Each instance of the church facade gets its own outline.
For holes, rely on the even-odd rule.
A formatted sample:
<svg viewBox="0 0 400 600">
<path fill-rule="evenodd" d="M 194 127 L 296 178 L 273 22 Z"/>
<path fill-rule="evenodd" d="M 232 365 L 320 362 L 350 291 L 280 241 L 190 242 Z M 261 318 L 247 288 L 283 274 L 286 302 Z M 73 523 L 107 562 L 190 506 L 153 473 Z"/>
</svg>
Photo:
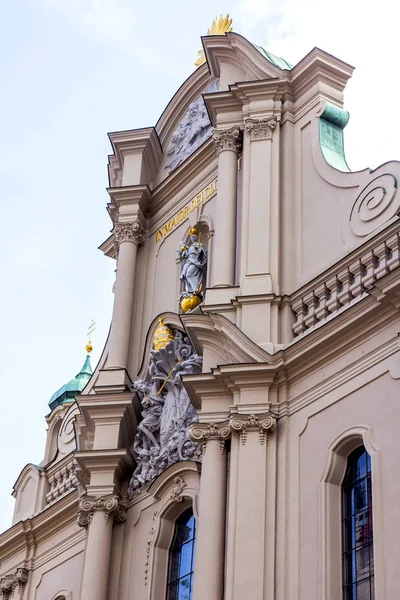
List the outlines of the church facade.
<svg viewBox="0 0 400 600">
<path fill-rule="evenodd" d="M 400 301 L 400 220 L 400 162 L 389 162 L 373 171 L 350 172 L 344 155 L 343 131 L 350 116 L 343 109 L 343 92 L 353 68 L 316 47 L 294 67 L 233 32 L 203 37 L 204 61 L 179 89 L 153 128 L 110 133 L 108 208 L 113 230 L 100 249 L 117 263 L 111 329 L 99 363 L 92 373 L 89 357 L 78 375 L 51 398 L 45 457 L 40 465 L 27 465 L 14 485 L 15 512 L 12 526 L 0 536 L 0 591 L 4 600 L 332 600 L 393 600 L 398 597 L 400 463 L 399 455 Z"/>
</svg>

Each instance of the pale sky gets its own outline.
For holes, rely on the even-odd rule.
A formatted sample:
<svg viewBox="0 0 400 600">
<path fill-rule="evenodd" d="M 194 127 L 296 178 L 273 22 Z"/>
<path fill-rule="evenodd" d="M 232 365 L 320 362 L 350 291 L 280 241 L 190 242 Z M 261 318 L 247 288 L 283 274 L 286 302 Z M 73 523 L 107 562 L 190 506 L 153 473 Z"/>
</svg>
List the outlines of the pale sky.
<svg viewBox="0 0 400 600">
<path fill-rule="evenodd" d="M 1 296 L 0 379 L 2 394 L 1 445 L 0 532 L 10 526 L 14 502 L 9 493 L 26 463 L 39 463 L 43 456 L 48 402 L 52 394 L 79 371 L 85 357 L 86 332 L 92 318 L 97 321 L 92 362 L 94 368 L 108 332 L 112 306 L 113 262 L 96 249 L 108 236 L 112 225 L 106 212 L 107 156 L 111 151 L 106 132 L 153 126 L 172 96 L 191 73 L 201 38 L 215 15 L 231 13 L 235 31 L 294 64 L 316 45 L 357 68 L 345 95 L 345 107 L 352 115 L 345 132 L 346 156 L 353 171 L 400 157 L 399 84 L 399 10 L 393 0 L 375 2 L 355 0 L 246 0 L 189 2 L 185 1 L 91 0 L 15 0 L 2 3 L 2 34 L 0 38 L 0 129 L 2 136 L 0 155 L 1 200 L 4 250 L 1 264 L 3 287 Z"/>
</svg>

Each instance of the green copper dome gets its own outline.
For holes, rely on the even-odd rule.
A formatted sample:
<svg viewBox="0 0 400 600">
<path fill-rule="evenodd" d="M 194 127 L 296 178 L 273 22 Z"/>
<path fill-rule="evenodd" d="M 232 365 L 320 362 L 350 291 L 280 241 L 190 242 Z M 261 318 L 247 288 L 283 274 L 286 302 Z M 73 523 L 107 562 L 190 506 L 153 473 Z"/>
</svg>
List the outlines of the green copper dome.
<svg viewBox="0 0 400 600">
<path fill-rule="evenodd" d="M 293 68 L 293 66 L 284 59 L 266 50 L 262 47 L 258 45 L 254 44 L 252 45 L 268 60 L 279 68 L 283 70 L 289 70 Z"/>
<path fill-rule="evenodd" d="M 77 376 L 61 387 L 58 391 L 54 393 L 49 402 L 49 406 L 52 411 L 65 401 L 71 400 L 83 390 L 93 373 L 89 355 L 87 355 L 83 366 Z"/>
</svg>

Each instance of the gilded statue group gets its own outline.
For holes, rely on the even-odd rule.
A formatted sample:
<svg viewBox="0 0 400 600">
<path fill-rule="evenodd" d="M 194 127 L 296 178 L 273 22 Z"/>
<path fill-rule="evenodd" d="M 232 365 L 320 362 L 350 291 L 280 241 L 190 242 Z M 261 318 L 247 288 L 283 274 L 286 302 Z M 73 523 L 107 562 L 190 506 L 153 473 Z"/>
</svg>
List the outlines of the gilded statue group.
<svg viewBox="0 0 400 600">
<path fill-rule="evenodd" d="M 179 331 L 172 331 L 162 324 L 162 328 L 169 330 L 169 340 L 159 348 L 151 351 L 150 363 L 146 380 L 140 379 L 133 384 L 142 406 L 142 419 L 138 426 L 133 445 L 133 452 L 137 465 L 130 483 L 129 492 L 131 496 L 145 484 L 153 480 L 169 466 L 181 460 L 200 460 L 201 452 L 197 443 L 190 441 L 188 432 L 190 424 L 197 420 L 197 414 L 190 401 L 181 379 L 181 375 L 201 373 L 202 358 L 194 352 L 189 340 Z"/>
<path fill-rule="evenodd" d="M 183 283 L 184 289 L 181 293 L 179 299 L 183 312 L 191 310 L 201 303 L 204 297 L 203 288 L 203 280 L 204 274 L 207 264 L 207 253 L 204 245 L 201 241 L 201 233 L 199 236 L 195 227 L 190 229 L 190 246 L 182 241 L 178 252 L 181 263 L 181 273 L 180 278 Z"/>
</svg>

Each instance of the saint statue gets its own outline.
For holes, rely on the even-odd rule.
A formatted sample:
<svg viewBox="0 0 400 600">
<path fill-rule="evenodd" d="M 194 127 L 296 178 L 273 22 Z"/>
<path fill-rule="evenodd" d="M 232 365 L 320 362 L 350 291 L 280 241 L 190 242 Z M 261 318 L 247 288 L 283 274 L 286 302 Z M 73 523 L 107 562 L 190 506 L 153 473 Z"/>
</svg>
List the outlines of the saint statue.
<svg viewBox="0 0 400 600">
<path fill-rule="evenodd" d="M 207 263 L 207 253 L 204 245 L 201 241 L 201 235 L 197 236 L 197 231 L 194 227 L 190 229 L 190 240 L 191 244 L 187 245 L 185 242 L 181 242 L 181 246 L 178 251 L 180 260 L 182 265 L 180 278 L 183 282 L 184 288 L 180 295 L 180 299 L 182 308 L 186 312 L 182 304 L 184 299 L 198 297 L 197 305 L 202 301 L 203 297 L 202 286 L 203 276 Z"/>
</svg>

